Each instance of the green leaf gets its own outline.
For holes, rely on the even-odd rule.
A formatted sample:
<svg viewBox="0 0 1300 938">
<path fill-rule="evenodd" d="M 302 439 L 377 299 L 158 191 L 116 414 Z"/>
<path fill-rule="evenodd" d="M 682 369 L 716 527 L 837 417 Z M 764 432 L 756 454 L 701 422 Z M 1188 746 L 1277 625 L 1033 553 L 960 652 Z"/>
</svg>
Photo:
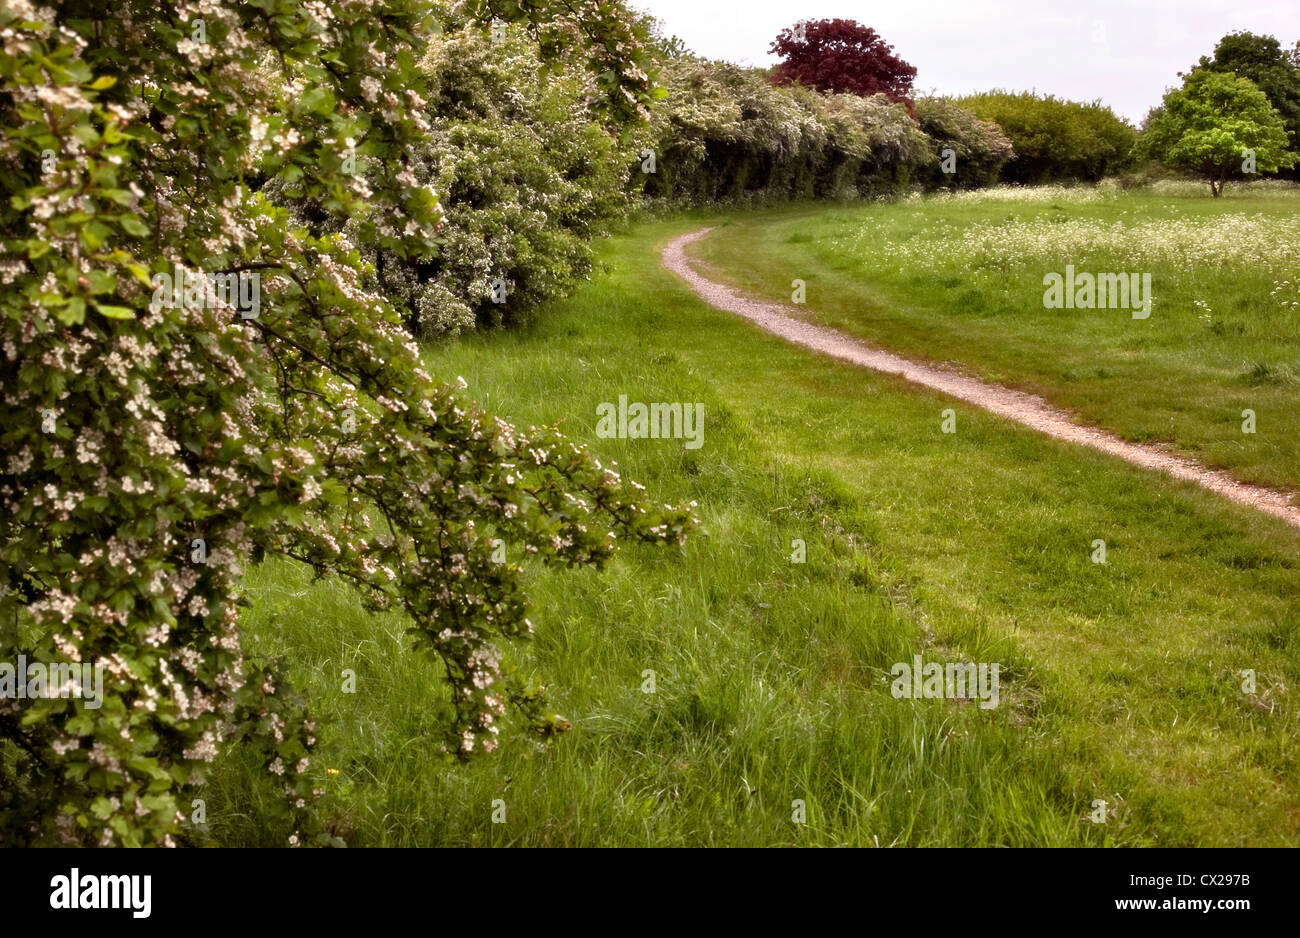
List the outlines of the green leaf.
<svg viewBox="0 0 1300 938">
<path fill-rule="evenodd" d="M 119 226 L 129 234 L 141 238 L 146 238 L 151 234 L 150 229 L 138 217 L 131 215 L 122 215 L 117 218 Z"/>
<path fill-rule="evenodd" d="M 85 319 L 85 300 L 79 297 L 73 297 L 61 308 L 55 314 L 58 319 L 66 325 L 77 325 L 83 323 Z"/>
</svg>

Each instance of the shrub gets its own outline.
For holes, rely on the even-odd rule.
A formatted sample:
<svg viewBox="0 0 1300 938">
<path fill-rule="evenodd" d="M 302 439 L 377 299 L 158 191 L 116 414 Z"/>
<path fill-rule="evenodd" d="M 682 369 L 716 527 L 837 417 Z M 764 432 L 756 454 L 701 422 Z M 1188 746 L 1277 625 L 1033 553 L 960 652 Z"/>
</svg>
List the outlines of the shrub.
<svg viewBox="0 0 1300 938">
<path fill-rule="evenodd" d="M 943 98 L 921 98 L 913 102 L 921 128 L 933 142 L 936 163 L 929 179 L 930 185 L 961 189 L 976 188 L 995 184 L 1005 163 L 1015 156 L 1012 144 L 997 124 L 979 119 L 974 113 Z M 940 155 L 944 149 L 950 149 L 955 157 L 955 172 L 948 174 L 943 172 Z"/>
<path fill-rule="evenodd" d="M 645 194 L 686 203 L 747 198 L 774 199 L 855 196 L 890 191 L 911 184 L 917 169 L 933 161 L 930 144 L 903 107 L 882 96 L 826 95 L 807 88 L 783 88 L 770 85 L 762 72 L 724 63 L 685 59 L 665 63 L 660 74 L 667 95 L 653 110 L 650 138 L 656 142 L 656 173 L 644 177 Z"/>
<path fill-rule="evenodd" d="M 980 119 L 996 123 L 1012 143 L 1016 156 L 1004 165 L 1001 176 L 1004 181 L 1026 184 L 1036 184 L 1060 181 L 1096 181 L 1125 167 L 1136 138 L 1136 130 L 1098 102 L 1084 104 L 1026 92 L 1018 93 L 995 91 L 958 98 L 954 103 L 973 112 Z"/>
<path fill-rule="evenodd" d="M 403 258 L 359 239 L 355 220 L 342 227 L 377 271 L 378 287 L 401 308 L 414 331 L 426 338 L 524 320 L 541 302 L 564 294 L 590 271 L 590 241 L 631 208 L 627 184 L 631 148 L 619 150 L 614 133 L 581 104 L 590 80 L 577 62 L 546 63 L 520 28 L 497 29 L 491 37 L 473 29 L 455 29 L 432 43 L 420 67 L 430 89 L 425 113 L 431 132 L 407 151 L 405 170 L 411 183 L 438 191 L 444 218 L 436 253 Z M 298 221 L 323 234 L 322 215 L 293 186 L 274 186 L 275 197 L 289 205 Z M 387 167 L 365 163 L 357 168 L 370 188 Z"/>
<path fill-rule="evenodd" d="M 494 749 L 505 725 L 551 734 L 565 727 L 535 687 L 510 675 L 503 646 L 530 633 L 517 564 L 494 562 L 493 538 L 552 564 L 602 563 L 612 553 L 615 529 L 637 539 L 677 543 L 695 521 L 688 508 L 653 508 L 636 486 L 550 430 L 519 430 L 491 417 L 424 370 L 398 312 L 370 282 L 358 244 L 404 260 L 435 256 L 443 215 L 436 192 L 412 179 L 408 155 L 429 145 L 431 96 L 447 92 L 417 68 L 442 10 L 419 0 L 327 5 L 286 0 L 228 7 L 212 4 L 182 19 L 150 2 L 124 0 L 105 18 L 83 1 L 41 6 L 15 0 L 0 10 L 0 168 L 0 388 L 0 662 L 98 663 L 107 674 L 102 705 L 67 697 L 0 701 L 0 837 L 16 843 L 167 844 L 190 839 L 178 810 L 220 750 L 242 740 L 283 788 L 282 810 L 298 829 L 291 842 L 329 842 L 312 817 L 314 727 L 272 662 L 254 661 L 240 636 L 240 566 L 273 552 L 354 584 L 372 606 L 408 612 L 415 644 L 441 667 L 448 758 Z M 610 120 L 632 119 L 649 98 L 628 18 L 616 4 L 566 0 L 522 5 L 548 50 L 570 35 L 592 36 L 582 53 Z M 241 299 L 197 289 L 173 306 L 161 278 L 177 265 L 259 286 Z M 321 233 L 314 233 L 249 185 L 253 175 L 312 204 Z M 348 173 L 349 139 L 375 170 L 364 177 Z M 272 57 L 279 81 L 259 65 Z"/>
</svg>

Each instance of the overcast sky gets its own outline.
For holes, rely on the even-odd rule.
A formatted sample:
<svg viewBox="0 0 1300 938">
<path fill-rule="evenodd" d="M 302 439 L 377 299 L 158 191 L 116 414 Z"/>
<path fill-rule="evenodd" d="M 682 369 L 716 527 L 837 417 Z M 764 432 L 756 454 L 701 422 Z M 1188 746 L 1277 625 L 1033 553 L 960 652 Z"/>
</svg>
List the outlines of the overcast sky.
<svg viewBox="0 0 1300 938">
<path fill-rule="evenodd" d="M 631 5 L 650 12 L 697 54 L 747 65 L 773 64 L 767 50 L 778 31 L 801 19 L 850 18 L 876 29 L 902 58 L 917 68 L 916 90 L 955 94 L 1000 87 L 1016 90 L 1033 90 L 1081 101 L 1099 99 L 1136 124 L 1201 54 L 1210 54 L 1219 37 L 1237 28 L 1276 36 L 1288 48 L 1300 39 L 1300 0 L 1097 0 L 1088 3 L 1057 0 L 907 0 L 879 3 L 848 0 L 630 0 Z"/>
</svg>

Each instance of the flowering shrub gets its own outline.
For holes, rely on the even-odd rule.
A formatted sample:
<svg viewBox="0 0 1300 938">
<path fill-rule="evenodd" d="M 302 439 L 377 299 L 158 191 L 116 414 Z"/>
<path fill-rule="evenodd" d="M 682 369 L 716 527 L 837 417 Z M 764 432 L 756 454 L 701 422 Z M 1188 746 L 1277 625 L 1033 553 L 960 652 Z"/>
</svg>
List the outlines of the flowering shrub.
<svg viewBox="0 0 1300 938">
<path fill-rule="evenodd" d="M 563 294 L 590 271 L 591 240 L 632 208 L 627 180 L 635 148 L 617 143 L 621 126 L 601 119 L 582 102 L 593 95 L 591 78 L 573 55 L 547 62 L 521 28 L 498 25 L 489 33 L 459 22 L 430 43 L 419 68 L 430 89 L 425 114 L 431 131 L 405 154 L 404 179 L 408 185 L 427 185 L 439 193 L 444 222 L 435 252 L 402 258 L 360 237 L 361 221 L 329 219 L 294 184 L 275 181 L 267 189 L 273 200 L 289 207 L 296 221 L 317 235 L 342 228 L 375 270 L 377 287 L 398 305 L 414 332 L 426 338 L 522 320 L 540 302 Z M 386 165 L 359 158 L 354 167 L 367 189 L 377 185 Z"/>
<path fill-rule="evenodd" d="M 664 62 L 659 76 L 667 95 L 652 111 L 651 137 L 656 148 L 656 173 L 644 175 L 646 195 L 676 202 L 704 202 L 758 196 L 769 198 L 847 197 L 886 191 L 909 184 L 916 169 L 934 162 L 931 145 L 903 105 L 891 103 L 884 95 L 822 94 L 812 89 L 773 87 L 760 71 L 685 57 Z"/>
<path fill-rule="evenodd" d="M 405 263 L 394 257 L 375 258 L 385 293 L 403 299 L 414 323 L 425 336 L 454 332 L 477 325 L 519 321 L 542 301 L 562 294 L 590 271 L 591 240 L 632 207 L 627 182 L 634 148 L 619 148 L 617 138 L 580 105 L 590 79 L 573 64 L 544 71 L 538 49 L 515 31 L 501 32 L 490 40 L 477 31 L 464 30 L 432 44 L 423 64 L 433 87 L 428 117 L 434 128 L 426 141 L 409 152 L 409 168 L 418 183 L 430 182 L 440 194 L 446 223 L 436 256 Z"/>
<path fill-rule="evenodd" d="M 937 160 L 931 180 L 934 185 L 957 189 L 971 189 L 994 184 L 1006 162 L 1015 156 L 1011 142 L 995 123 L 979 119 L 974 113 L 943 98 L 919 98 L 913 103 L 921 128 L 934 142 L 936 157 L 945 149 L 950 149 L 955 160 L 955 171 L 949 174 L 943 173 L 942 160 Z"/>
<path fill-rule="evenodd" d="M 17 843 L 170 844 L 190 840 L 180 811 L 218 752 L 237 741 L 254 748 L 282 786 L 298 844 L 329 841 L 312 817 L 314 726 L 273 662 L 252 660 L 240 636 L 240 568 L 271 552 L 352 582 L 373 607 L 405 609 L 416 644 L 440 663 L 448 694 L 444 722 L 448 755 L 492 751 L 508 718 L 544 734 L 564 728 L 538 690 L 512 677 L 502 660 L 504 643 L 531 632 L 516 566 L 492 560 L 497 537 L 549 563 L 600 563 L 612 554 L 616 531 L 649 541 L 678 543 L 696 521 L 688 508 L 652 507 L 638 487 L 551 430 L 519 430 L 491 417 L 424 370 L 398 311 L 377 287 L 362 250 L 400 262 L 438 256 L 440 239 L 454 238 L 433 177 L 416 179 L 411 160 L 438 139 L 439 72 L 418 69 L 433 37 L 451 21 L 438 6 L 416 0 L 230 3 L 202 0 L 169 6 L 126 0 L 101 17 L 88 2 L 10 1 L 0 12 L 0 188 L 0 633 L 0 660 L 96 663 L 106 674 L 102 707 L 72 696 L 0 701 L 0 838 Z M 548 58 L 579 54 L 593 72 L 590 103 L 611 121 L 632 120 L 644 107 L 649 87 L 621 7 L 594 1 L 465 5 L 526 24 Z M 299 225 L 269 197 L 289 194 L 310 206 L 311 224 Z M 174 292 L 179 267 L 227 279 L 224 291 L 183 276 Z M 367 172 L 349 171 L 353 148 Z"/>
</svg>

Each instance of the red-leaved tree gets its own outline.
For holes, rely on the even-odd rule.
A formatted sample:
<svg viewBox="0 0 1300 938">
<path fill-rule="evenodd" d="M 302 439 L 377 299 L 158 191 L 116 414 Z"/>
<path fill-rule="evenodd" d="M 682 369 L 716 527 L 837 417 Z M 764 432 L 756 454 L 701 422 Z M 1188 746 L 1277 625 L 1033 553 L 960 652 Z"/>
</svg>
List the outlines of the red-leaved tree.
<svg viewBox="0 0 1300 938">
<path fill-rule="evenodd" d="M 769 49 L 783 58 L 771 77 L 779 85 L 797 83 L 829 92 L 848 93 L 867 96 L 882 92 L 894 101 L 908 102 L 917 69 L 893 54 L 893 47 L 885 42 L 874 29 L 847 19 L 823 19 L 815 21 L 804 21 L 782 31 Z"/>
</svg>

